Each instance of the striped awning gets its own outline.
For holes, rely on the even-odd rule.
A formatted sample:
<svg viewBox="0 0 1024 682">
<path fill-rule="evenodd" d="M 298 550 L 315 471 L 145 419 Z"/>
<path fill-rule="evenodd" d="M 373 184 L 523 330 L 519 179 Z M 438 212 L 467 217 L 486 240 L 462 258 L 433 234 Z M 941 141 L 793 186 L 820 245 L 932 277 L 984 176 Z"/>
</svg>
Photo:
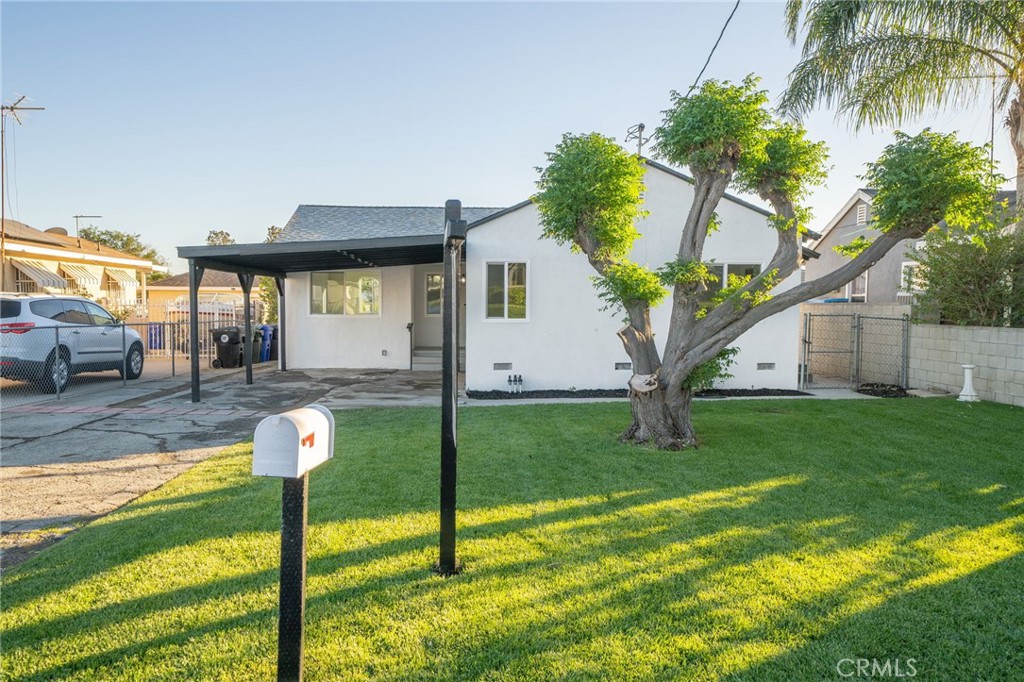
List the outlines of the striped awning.
<svg viewBox="0 0 1024 682">
<path fill-rule="evenodd" d="M 109 278 L 114 280 L 123 288 L 135 288 L 139 286 L 139 283 L 135 276 L 125 270 L 114 268 L 106 268 L 106 272 Z"/>
<path fill-rule="evenodd" d="M 61 262 L 60 269 L 64 271 L 64 274 L 71 277 L 77 281 L 79 285 L 87 286 L 94 286 L 98 287 L 101 279 L 81 265 Z"/>
<path fill-rule="evenodd" d="M 55 273 L 49 270 L 39 261 L 16 258 L 12 257 L 10 260 L 15 267 L 31 279 L 38 285 L 45 288 L 66 289 L 68 285 L 67 281 Z"/>
</svg>

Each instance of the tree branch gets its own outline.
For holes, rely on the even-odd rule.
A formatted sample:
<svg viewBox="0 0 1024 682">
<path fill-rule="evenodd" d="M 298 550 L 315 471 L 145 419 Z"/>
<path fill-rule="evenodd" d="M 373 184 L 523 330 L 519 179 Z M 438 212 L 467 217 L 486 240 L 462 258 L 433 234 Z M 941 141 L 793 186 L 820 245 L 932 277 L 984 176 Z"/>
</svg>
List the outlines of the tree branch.
<svg viewBox="0 0 1024 682">
<path fill-rule="evenodd" d="M 876 263 L 887 253 L 905 239 L 919 237 L 923 233 L 919 230 L 902 230 L 898 233 L 883 233 L 866 249 L 853 259 L 839 268 L 813 280 L 802 283 L 782 293 L 759 305 L 749 308 L 732 323 L 705 330 L 704 338 L 697 340 L 687 357 L 686 365 L 696 366 L 712 358 L 730 343 L 757 323 L 775 314 L 807 300 L 826 294 L 851 281 Z"/>
</svg>

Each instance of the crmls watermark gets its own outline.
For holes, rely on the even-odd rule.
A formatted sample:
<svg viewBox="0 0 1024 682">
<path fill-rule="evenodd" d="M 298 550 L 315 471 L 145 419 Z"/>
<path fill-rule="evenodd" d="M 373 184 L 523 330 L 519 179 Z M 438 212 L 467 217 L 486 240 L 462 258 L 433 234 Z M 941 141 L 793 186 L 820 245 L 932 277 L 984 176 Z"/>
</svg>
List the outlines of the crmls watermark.
<svg viewBox="0 0 1024 682">
<path fill-rule="evenodd" d="M 847 678 L 912 678 L 917 675 L 916 660 L 912 658 L 902 659 L 872 659 L 856 658 L 843 658 L 836 665 L 836 670 L 840 677 Z"/>
</svg>

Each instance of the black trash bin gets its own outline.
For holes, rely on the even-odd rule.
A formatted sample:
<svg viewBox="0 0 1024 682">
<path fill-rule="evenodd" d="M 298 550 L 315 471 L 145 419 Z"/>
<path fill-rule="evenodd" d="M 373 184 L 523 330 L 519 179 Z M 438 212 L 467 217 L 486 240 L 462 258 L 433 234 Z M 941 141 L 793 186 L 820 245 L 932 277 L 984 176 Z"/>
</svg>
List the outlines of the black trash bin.
<svg viewBox="0 0 1024 682">
<path fill-rule="evenodd" d="M 216 354 L 211 363 L 214 368 L 236 368 L 240 366 L 242 361 L 242 329 L 236 326 L 210 330 Z"/>
</svg>

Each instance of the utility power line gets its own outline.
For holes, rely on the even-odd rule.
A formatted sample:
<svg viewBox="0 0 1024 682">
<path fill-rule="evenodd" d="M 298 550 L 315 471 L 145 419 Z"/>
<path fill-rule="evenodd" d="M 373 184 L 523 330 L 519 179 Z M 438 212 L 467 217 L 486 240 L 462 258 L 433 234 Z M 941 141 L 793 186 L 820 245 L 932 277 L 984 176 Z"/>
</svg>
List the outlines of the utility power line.
<svg viewBox="0 0 1024 682">
<path fill-rule="evenodd" d="M 0 291 L 6 290 L 6 227 L 5 223 L 6 217 L 6 199 L 7 185 L 6 162 L 6 120 L 10 115 L 19 125 L 23 124 L 18 112 L 29 111 L 42 111 L 45 107 L 37 107 L 23 106 L 22 102 L 27 98 L 21 95 L 13 104 L 0 105 Z"/>
<path fill-rule="evenodd" d="M 699 83 L 715 52 L 722 39 L 727 28 L 738 8 L 740 4 L 741 0 L 737 0 L 726 20 L 703 66 L 694 82 L 690 87 L 687 93 L 687 97 L 694 90 Z"/>
</svg>

